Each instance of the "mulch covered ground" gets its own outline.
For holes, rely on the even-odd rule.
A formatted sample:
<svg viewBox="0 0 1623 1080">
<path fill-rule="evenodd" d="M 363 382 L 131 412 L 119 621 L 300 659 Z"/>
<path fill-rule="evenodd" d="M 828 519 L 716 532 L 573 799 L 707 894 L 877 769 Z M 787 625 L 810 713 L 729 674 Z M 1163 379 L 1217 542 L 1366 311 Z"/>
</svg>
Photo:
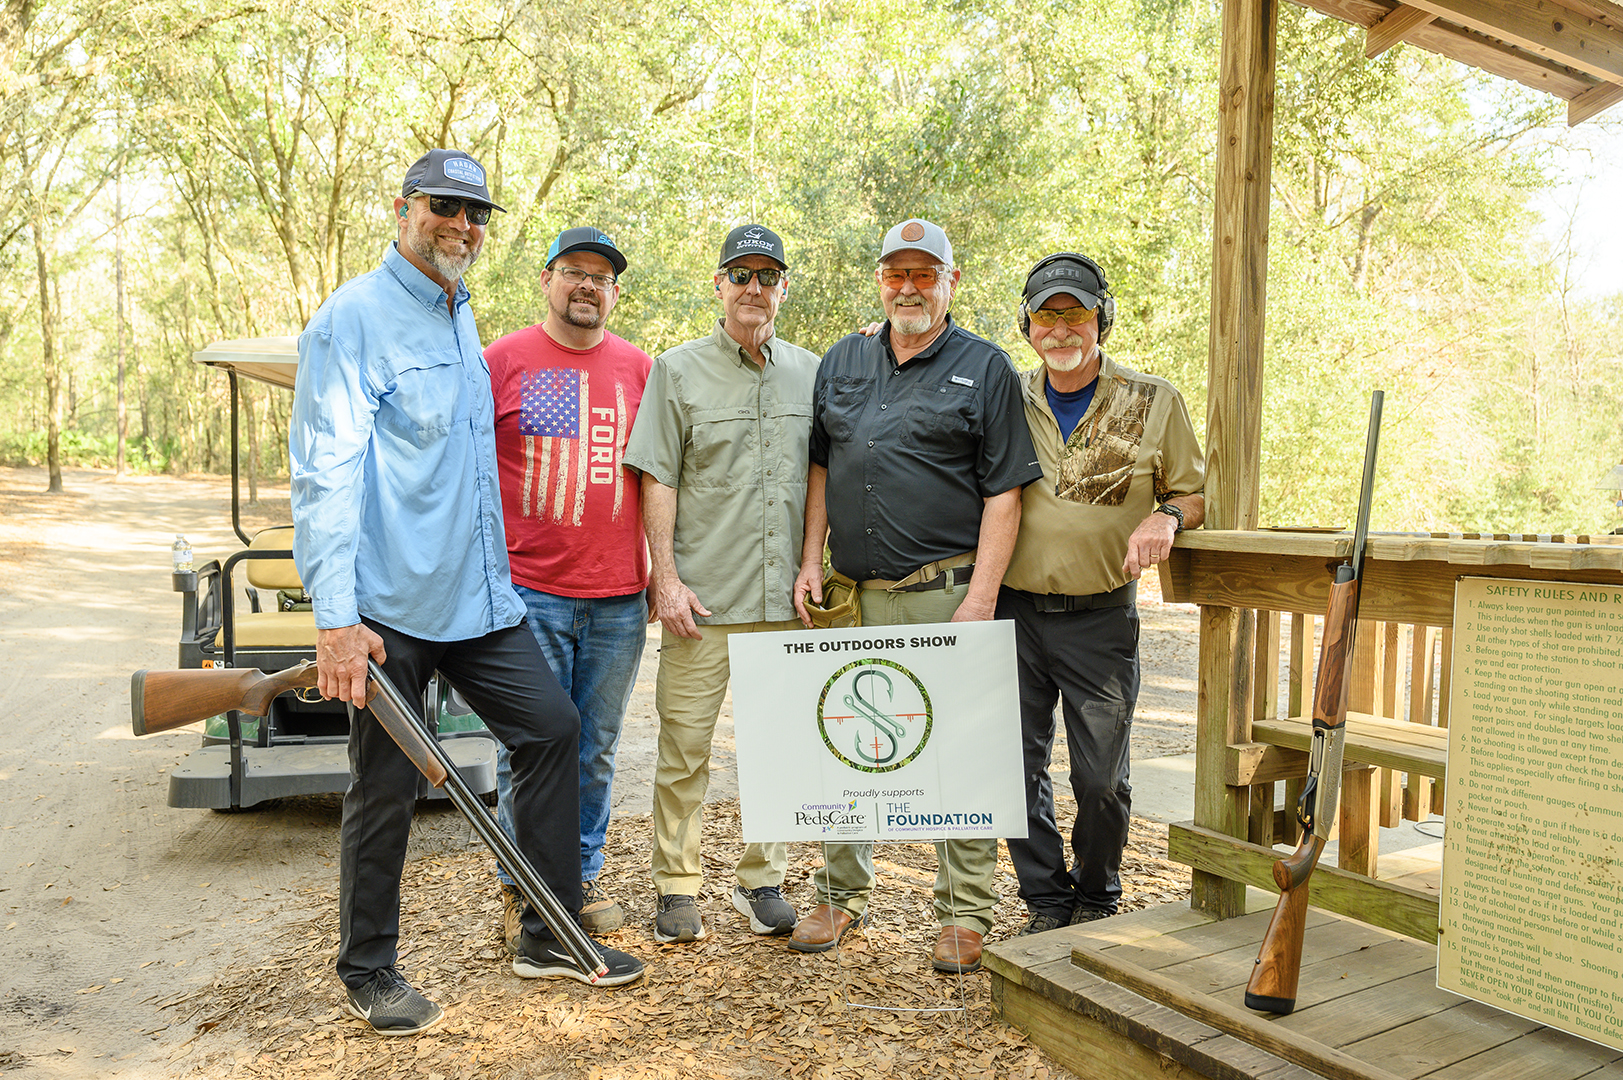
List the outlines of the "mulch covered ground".
<svg viewBox="0 0 1623 1080">
<path fill-rule="evenodd" d="M 644 981 L 615 990 L 596 990 L 565 980 L 521 980 L 512 974 L 499 934 L 500 909 L 490 855 L 480 846 L 409 861 L 404 880 L 402 966 L 417 987 L 447 1009 L 440 1026 L 416 1038 L 380 1038 L 344 1011 L 333 964 L 337 945 L 336 880 L 305 892 L 309 917 L 282 936 L 283 949 L 251 965 L 229 969 L 211 986 L 165 1006 L 198 1031 L 172 1058 L 172 1071 L 232 1078 L 312 1077 L 632 1080 L 636 1078 L 1056 1078 L 1070 1075 L 991 1012 L 988 974 L 946 977 L 932 972 L 928 957 L 938 930 L 930 906 L 936 859 L 929 844 L 881 844 L 874 851 L 881 881 L 872 898 L 873 925 L 836 952 L 810 956 L 789 951 L 783 939 L 757 938 L 730 905 L 731 867 L 742 850 L 736 801 L 705 807 L 707 894 L 699 899 L 710 934 L 699 943 L 661 947 L 650 935 L 654 898 L 647 868 L 651 825 L 647 814 L 613 822 L 602 881 L 627 911 L 627 927 L 604 940 L 643 959 L 649 968 Z M 1125 910 L 1188 899 L 1189 872 L 1165 860 L 1165 826 L 1134 819 L 1124 870 Z M 815 845 L 793 844 L 785 894 L 804 915 L 812 903 L 811 874 L 821 861 Z M 997 939 L 1017 932 L 1025 915 L 1005 852 L 1000 867 Z M 1061 821 L 1075 811 L 1061 803 Z"/>
</svg>

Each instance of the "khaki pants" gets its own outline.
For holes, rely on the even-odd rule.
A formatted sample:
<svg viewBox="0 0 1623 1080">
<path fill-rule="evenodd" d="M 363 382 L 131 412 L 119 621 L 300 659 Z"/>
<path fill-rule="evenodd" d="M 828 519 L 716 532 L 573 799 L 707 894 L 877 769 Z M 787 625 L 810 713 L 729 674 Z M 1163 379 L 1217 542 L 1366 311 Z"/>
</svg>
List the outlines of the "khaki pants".
<svg viewBox="0 0 1623 1080">
<path fill-rule="evenodd" d="M 730 680 L 728 640 L 732 634 L 802 629 L 799 620 L 699 626 L 699 641 L 662 631 L 655 703 L 660 722 L 653 806 L 655 838 L 651 861 L 655 891 L 661 895 L 698 895 L 704 879 L 701 856 L 702 806 L 707 789 L 714 727 Z M 786 844 L 748 844 L 735 869 L 738 882 L 746 889 L 782 885 L 787 865 Z"/>
<path fill-rule="evenodd" d="M 940 926 L 962 926 L 985 935 L 994 924 L 993 912 L 998 899 L 995 887 L 997 839 L 955 839 L 937 842 L 938 872 L 934 889 L 934 909 Z M 875 881 L 872 860 L 872 843 L 824 844 L 825 867 L 814 875 L 818 903 L 829 903 L 857 919 L 862 916 Z M 909 593 L 890 593 L 880 590 L 862 590 L 860 594 L 863 627 L 948 622 L 964 598 L 966 585 L 951 589 Z"/>
</svg>

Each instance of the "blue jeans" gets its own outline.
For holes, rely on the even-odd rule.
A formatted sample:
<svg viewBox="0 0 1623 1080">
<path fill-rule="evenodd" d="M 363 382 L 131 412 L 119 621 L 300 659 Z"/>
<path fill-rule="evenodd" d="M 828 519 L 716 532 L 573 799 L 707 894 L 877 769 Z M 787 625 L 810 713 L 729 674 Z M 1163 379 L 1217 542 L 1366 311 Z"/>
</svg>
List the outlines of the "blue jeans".
<svg viewBox="0 0 1623 1080">
<path fill-rule="evenodd" d="M 610 815 L 614 759 L 626 709 L 637 676 L 646 635 L 647 611 L 644 594 L 602 598 L 562 597 L 515 585 L 516 591 L 526 605 L 529 625 L 558 682 L 579 711 L 579 820 L 581 881 L 594 881 L 604 866 L 603 846 Z M 507 834 L 514 834 L 509 756 L 505 747 L 499 750 L 497 767 L 498 821 Z M 497 869 L 502 883 L 513 884 L 505 869 Z"/>
</svg>

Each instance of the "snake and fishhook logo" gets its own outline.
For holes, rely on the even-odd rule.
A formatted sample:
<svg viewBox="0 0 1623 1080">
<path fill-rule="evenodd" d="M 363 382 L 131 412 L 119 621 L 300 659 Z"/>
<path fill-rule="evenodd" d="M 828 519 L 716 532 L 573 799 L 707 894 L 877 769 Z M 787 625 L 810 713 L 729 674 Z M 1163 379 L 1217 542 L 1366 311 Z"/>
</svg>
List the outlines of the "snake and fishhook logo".
<svg viewBox="0 0 1623 1080">
<path fill-rule="evenodd" d="M 843 666 L 827 681 L 819 698 L 817 714 L 820 733 L 826 746 L 843 764 L 862 772 L 885 773 L 904 767 L 916 757 L 929 740 L 933 719 L 929 695 L 919 678 L 900 664 L 881 658 L 865 658 Z"/>
</svg>

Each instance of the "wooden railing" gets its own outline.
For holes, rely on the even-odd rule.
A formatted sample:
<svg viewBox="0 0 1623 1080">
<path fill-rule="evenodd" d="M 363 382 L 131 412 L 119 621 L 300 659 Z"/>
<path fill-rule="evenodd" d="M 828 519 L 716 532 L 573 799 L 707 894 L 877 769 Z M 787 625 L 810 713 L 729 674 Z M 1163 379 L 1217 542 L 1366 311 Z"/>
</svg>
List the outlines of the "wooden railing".
<svg viewBox="0 0 1623 1080">
<path fill-rule="evenodd" d="M 1170 827 L 1169 854 L 1194 868 L 1193 904 L 1198 909 L 1221 918 L 1243 913 L 1246 884 L 1272 889 L 1273 844 L 1297 842 L 1295 805 L 1306 770 L 1316 646 L 1334 567 L 1348 557 L 1352 538 L 1348 533 L 1197 530 L 1180 535 L 1171 559 L 1160 571 L 1165 598 L 1202 606 L 1194 819 Z M 1321 907 L 1430 942 L 1436 940 L 1436 894 L 1379 879 L 1379 829 L 1441 813 L 1446 764 L 1454 583 L 1465 575 L 1623 585 L 1623 536 L 1371 535 L 1366 553 L 1357 638 L 1350 672 L 1348 737 L 1338 829 L 1338 864 L 1314 876 L 1311 901 Z M 1276 810 L 1281 783 L 1285 807 Z"/>
</svg>

